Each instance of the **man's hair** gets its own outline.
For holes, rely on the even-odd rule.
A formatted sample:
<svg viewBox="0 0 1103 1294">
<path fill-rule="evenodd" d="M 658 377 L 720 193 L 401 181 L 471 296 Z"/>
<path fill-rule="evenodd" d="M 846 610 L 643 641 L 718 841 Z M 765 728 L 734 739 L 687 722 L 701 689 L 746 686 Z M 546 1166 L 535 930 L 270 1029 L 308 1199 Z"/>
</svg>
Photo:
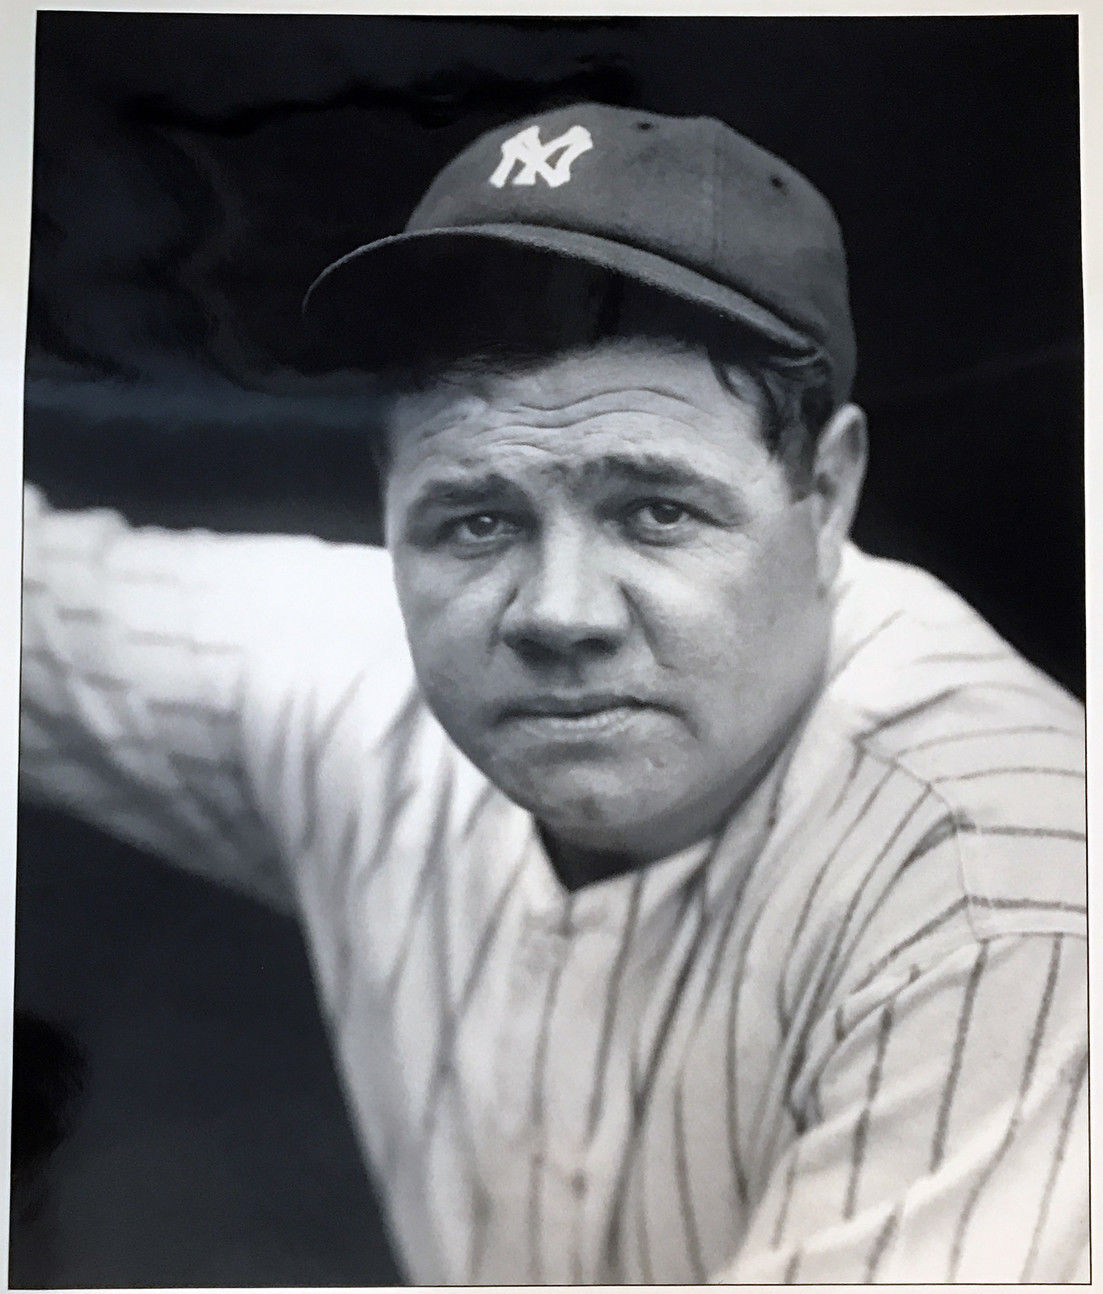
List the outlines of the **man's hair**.
<svg viewBox="0 0 1103 1294">
<path fill-rule="evenodd" d="M 735 396 L 753 399 L 760 411 L 760 431 L 767 449 L 782 465 L 794 496 L 802 497 L 811 487 L 818 438 L 834 406 L 826 363 L 781 354 L 758 335 L 720 315 L 615 274 L 570 261 L 520 258 L 517 264 L 496 265 L 494 273 L 448 275 L 448 302 L 444 302 L 440 284 L 426 285 L 412 342 L 399 348 L 379 376 L 384 402 L 429 388 L 444 377 L 476 373 L 523 373 L 560 356 L 608 342 L 639 339 L 706 354 L 724 388 Z M 381 436 L 372 448 L 378 470 L 385 471 L 387 450 Z"/>
</svg>

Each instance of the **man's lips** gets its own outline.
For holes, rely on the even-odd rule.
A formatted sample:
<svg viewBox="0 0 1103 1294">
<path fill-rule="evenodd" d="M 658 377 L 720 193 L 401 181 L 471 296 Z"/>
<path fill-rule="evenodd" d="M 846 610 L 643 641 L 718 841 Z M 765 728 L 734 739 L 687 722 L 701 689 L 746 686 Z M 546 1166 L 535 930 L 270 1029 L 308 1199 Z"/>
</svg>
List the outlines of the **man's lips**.
<svg viewBox="0 0 1103 1294">
<path fill-rule="evenodd" d="M 607 692 L 592 692 L 576 694 L 560 693 L 530 696 L 507 703 L 499 709 L 500 721 L 523 719 L 547 719 L 582 720 L 636 710 L 665 710 L 670 708 L 636 696 Z"/>
</svg>

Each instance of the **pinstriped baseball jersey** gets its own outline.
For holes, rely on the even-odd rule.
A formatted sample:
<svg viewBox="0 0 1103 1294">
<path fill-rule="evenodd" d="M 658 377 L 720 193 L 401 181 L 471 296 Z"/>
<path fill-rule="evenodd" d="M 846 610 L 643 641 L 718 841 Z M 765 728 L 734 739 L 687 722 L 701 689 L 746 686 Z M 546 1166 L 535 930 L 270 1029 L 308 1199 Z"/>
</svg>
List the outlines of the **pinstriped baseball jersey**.
<svg viewBox="0 0 1103 1294">
<path fill-rule="evenodd" d="M 791 745 L 720 836 L 643 869 L 570 892 L 559 883 L 529 816 L 498 793 L 451 744 L 418 696 L 384 553 L 308 540 L 133 531 L 112 513 L 51 514 L 33 492 L 28 501 L 22 767 L 24 788 L 209 876 L 295 908 L 304 925 L 324 1015 L 365 1156 L 382 1186 L 394 1237 L 417 1283 L 556 1282 L 1071 1280 L 1087 1278 L 1085 844 L 1082 711 L 931 576 L 848 549 L 837 586 L 829 680 Z"/>
</svg>

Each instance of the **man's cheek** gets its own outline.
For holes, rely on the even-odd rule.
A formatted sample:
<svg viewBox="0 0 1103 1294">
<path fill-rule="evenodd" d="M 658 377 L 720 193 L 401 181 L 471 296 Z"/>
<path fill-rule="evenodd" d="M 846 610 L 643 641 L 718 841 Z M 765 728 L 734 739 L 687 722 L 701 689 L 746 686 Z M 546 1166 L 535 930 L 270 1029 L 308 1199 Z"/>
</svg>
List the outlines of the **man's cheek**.
<svg viewBox="0 0 1103 1294">
<path fill-rule="evenodd" d="M 743 580 L 735 578 L 702 582 L 688 582 L 659 601 L 652 601 L 646 609 L 646 626 L 658 664 L 687 684 L 699 679 L 710 678 L 719 671 L 729 677 L 742 656 L 746 643 L 754 637 L 756 612 Z"/>
<path fill-rule="evenodd" d="M 424 603 L 412 608 L 407 623 L 407 635 L 419 684 L 433 708 L 443 714 L 462 714 L 484 690 L 492 651 L 489 622 L 486 615 L 452 601 L 434 599 L 431 605 Z"/>
</svg>

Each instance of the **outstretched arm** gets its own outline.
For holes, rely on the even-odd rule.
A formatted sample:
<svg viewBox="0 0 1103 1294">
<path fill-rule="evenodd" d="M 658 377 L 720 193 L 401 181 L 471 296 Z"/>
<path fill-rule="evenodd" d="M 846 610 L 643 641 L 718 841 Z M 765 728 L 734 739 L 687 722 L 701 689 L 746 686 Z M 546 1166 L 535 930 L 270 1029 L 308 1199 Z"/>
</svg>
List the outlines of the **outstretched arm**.
<svg viewBox="0 0 1103 1294">
<path fill-rule="evenodd" d="M 370 617 L 387 618 L 369 604 L 374 590 L 364 585 L 364 562 L 378 575 L 383 557 L 310 539 L 238 537 L 132 528 L 113 511 L 54 512 L 33 487 L 26 496 L 20 785 L 27 796 L 65 808 L 122 838 L 283 907 L 289 905 L 285 782 L 297 742 L 307 740 L 306 706 L 320 653 L 343 631 L 366 658 Z M 280 755 L 278 777 L 264 771 Z"/>
</svg>

